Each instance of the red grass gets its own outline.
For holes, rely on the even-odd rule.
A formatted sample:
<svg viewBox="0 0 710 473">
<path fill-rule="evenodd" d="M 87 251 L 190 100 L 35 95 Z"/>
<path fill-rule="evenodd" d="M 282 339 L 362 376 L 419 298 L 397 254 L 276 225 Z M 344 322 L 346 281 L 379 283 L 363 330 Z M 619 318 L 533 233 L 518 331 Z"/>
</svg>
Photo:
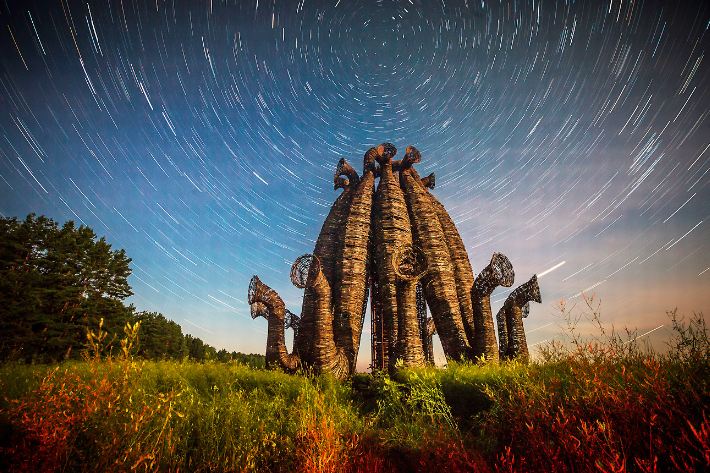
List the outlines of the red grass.
<svg viewBox="0 0 710 473">
<path fill-rule="evenodd" d="M 500 400 L 499 415 L 489 417 L 487 430 L 499 439 L 498 471 L 620 472 L 700 471 L 709 465 L 710 439 L 708 421 L 704 411 L 703 397 L 708 394 L 698 392 L 692 379 L 684 379 L 674 386 L 670 377 L 654 359 L 646 357 L 636 369 L 631 370 L 619 364 L 569 361 L 565 382 L 554 378 L 542 383 L 539 390 L 514 389 Z"/>
<path fill-rule="evenodd" d="M 389 471 L 454 472 L 625 472 L 706 471 L 710 463 L 710 425 L 707 414 L 707 381 L 702 379 L 708 363 L 659 360 L 648 355 L 616 359 L 589 345 L 584 356 L 570 355 L 564 360 L 528 368 L 526 377 L 504 380 L 491 389 L 494 407 L 472 422 L 470 432 L 432 426 L 417 445 L 405 447 L 385 438 L 376 423 L 353 424 L 327 402 L 339 402 L 318 391 L 303 400 L 302 408 L 293 411 L 299 426 L 294 451 L 284 456 L 304 473 L 327 472 L 379 473 Z M 14 471 L 58 471 L 62 470 L 123 471 L 175 470 L 185 463 L 186 451 L 175 451 L 179 442 L 172 429 L 174 393 L 160 394 L 137 401 L 130 396 L 138 390 L 129 380 L 130 364 L 90 363 L 89 376 L 82 377 L 69 369 L 51 371 L 36 389 L 3 411 L 15 431 L 11 444 L 2 451 Z M 219 465 L 191 465 L 200 469 L 219 470 Z"/>
<path fill-rule="evenodd" d="M 90 417 L 99 411 L 111 410 L 117 399 L 114 383 L 105 378 L 95 379 L 85 381 L 73 373 L 59 373 L 58 368 L 51 371 L 42 381 L 33 396 L 16 401 L 8 413 L 17 431 L 17 441 L 7 452 L 16 460 L 12 467 L 18 471 L 51 471 L 62 469 L 73 452 L 73 446 L 82 427 Z"/>
</svg>

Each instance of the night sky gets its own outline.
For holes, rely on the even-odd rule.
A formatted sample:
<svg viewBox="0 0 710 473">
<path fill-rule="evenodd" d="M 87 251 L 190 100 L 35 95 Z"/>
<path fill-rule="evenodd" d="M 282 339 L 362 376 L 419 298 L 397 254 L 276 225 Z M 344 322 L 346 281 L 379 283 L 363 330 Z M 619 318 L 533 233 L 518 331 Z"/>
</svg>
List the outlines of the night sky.
<svg viewBox="0 0 710 473">
<path fill-rule="evenodd" d="M 596 1 L 565 2 L 413 1 L 132 1 L 5 1 L 0 6 L 0 214 L 22 218 L 31 212 L 86 224 L 132 258 L 132 302 L 138 309 L 159 311 L 216 348 L 264 353 L 267 322 L 250 318 L 246 298 L 248 281 L 254 273 L 280 293 L 290 310 L 299 314 L 302 292 L 289 284 L 289 267 L 300 254 L 311 252 L 320 227 L 335 197 L 331 178 L 338 159 L 345 157 L 361 172 L 364 151 L 388 140 L 401 150 L 411 143 L 422 152 L 419 174 L 437 173 L 436 194 L 458 225 L 475 273 L 486 265 L 494 251 L 504 252 L 514 264 L 518 285 L 538 272 L 544 304 L 534 304 L 526 324 L 530 345 L 560 337 L 559 300 L 583 305 L 582 290 L 601 299 L 602 318 L 620 330 L 627 326 L 660 343 L 671 335 L 666 310 L 676 307 L 684 314 L 710 310 L 710 56 L 710 2 Z M 369 364 L 369 325 L 366 321 L 359 367 Z M 492 298 L 495 313 L 509 290 L 498 289 Z"/>
</svg>

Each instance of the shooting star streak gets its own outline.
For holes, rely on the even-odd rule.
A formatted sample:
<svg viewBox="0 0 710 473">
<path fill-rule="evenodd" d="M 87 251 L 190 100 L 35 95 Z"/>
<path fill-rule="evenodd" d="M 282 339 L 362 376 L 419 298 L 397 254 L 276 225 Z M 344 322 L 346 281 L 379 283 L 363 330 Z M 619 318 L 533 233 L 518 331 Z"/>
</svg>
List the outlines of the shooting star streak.
<svg viewBox="0 0 710 473">
<path fill-rule="evenodd" d="M 634 338 L 634 339 L 624 342 L 624 344 L 627 344 L 632 342 L 653 332 L 665 326 L 663 324 L 659 326 Z"/>
<path fill-rule="evenodd" d="M 562 261 L 556 265 L 544 271 L 537 275 L 538 280 L 539 279 L 564 265 L 567 261 Z"/>
<path fill-rule="evenodd" d="M 568 276 L 562 280 L 562 282 L 566 282 L 567 280 L 583 271 L 593 265 L 593 263 L 591 263 L 586 266 L 578 271 Z"/>
<path fill-rule="evenodd" d="M 218 290 L 218 292 L 232 299 L 233 299 L 242 304 L 246 304 L 245 301 L 242 300 L 238 298 L 232 296 L 220 290 Z"/>
<path fill-rule="evenodd" d="M 625 265 L 608 275 L 606 276 L 606 280 L 607 279 L 619 272 L 627 267 L 632 263 L 636 261 L 639 257 L 638 255 L 637 257 L 636 257 L 630 261 Z"/>
<path fill-rule="evenodd" d="M 11 29 L 9 25 L 7 25 L 12 40 L 15 45 L 20 58 L 25 68 L 25 69 L 29 71 L 29 69 L 21 52 L 19 46 Z"/>
<path fill-rule="evenodd" d="M 240 311 L 237 308 L 232 306 L 221 300 L 216 298 L 211 295 L 208 294 L 208 297 L 221 304 L 235 311 Z"/>
<path fill-rule="evenodd" d="M 262 182 L 267 185 L 268 185 L 268 182 L 261 177 L 260 175 L 253 171 L 254 176 L 256 177 Z"/>
<path fill-rule="evenodd" d="M 666 251 L 670 250 L 670 249 L 683 239 L 700 225 L 704 222 L 702 220 L 699 222 L 692 228 L 682 236 L 676 240 L 676 241 L 666 248 Z"/>
<path fill-rule="evenodd" d="M 526 333 L 531 333 L 546 327 L 552 325 L 553 323 L 551 322 L 549 323 L 531 330 L 527 330 Z"/>
<path fill-rule="evenodd" d="M 662 222 L 665 223 L 669 220 L 679 211 L 697 194 L 695 193 L 689 197 L 685 202 L 668 217 Z"/>
<path fill-rule="evenodd" d="M 572 299 L 578 297 L 584 293 L 585 293 L 593 289 L 606 282 L 607 280 L 605 279 L 603 280 L 598 282 L 587 288 L 583 290 L 568 299 Z"/>
</svg>

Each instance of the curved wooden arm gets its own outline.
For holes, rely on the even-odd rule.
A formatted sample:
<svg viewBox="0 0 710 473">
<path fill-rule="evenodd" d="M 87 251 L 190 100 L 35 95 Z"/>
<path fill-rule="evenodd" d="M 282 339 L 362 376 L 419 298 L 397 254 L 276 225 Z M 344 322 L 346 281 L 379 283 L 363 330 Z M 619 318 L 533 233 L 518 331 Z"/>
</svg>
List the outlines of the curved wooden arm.
<svg viewBox="0 0 710 473">
<path fill-rule="evenodd" d="M 358 183 L 360 179 L 357 173 L 353 167 L 343 158 L 341 158 L 338 163 L 334 175 L 334 189 L 337 189 L 341 187 L 354 186 Z M 343 180 L 342 176 L 346 176 L 345 185 L 340 184 Z"/>
<path fill-rule="evenodd" d="M 377 177 L 379 174 L 379 167 L 377 161 L 377 156 L 378 152 L 376 147 L 372 147 L 364 154 L 363 165 L 363 176 L 369 171 L 374 173 Z"/>
<path fill-rule="evenodd" d="M 252 317 L 264 316 L 262 311 L 265 309 L 272 315 L 280 318 L 283 320 L 285 312 L 285 305 L 278 293 L 262 282 L 255 274 L 250 281 L 248 292 L 248 302 L 252 308 Z"/>
<path fill-rule="evenodd" d="M 435 187 L 435 174 L 433 171 L 431 174 L 421 179 L 421 182 L 424 187 L 430 189 L 434 189 Z"/>
<path fill-rule="evenodd" d="M 272 289 L 261 281 L 257 276 L 253 276 L 249 284 L 248 297 L 248 302 L 251 306 L 252 317 L 265 316 L 268 321 L 268 328 L 266 352 L 265 358 L 267 368 L 278 366 L 288 372 L 295 372 L 301 365 L 301 358 L 294 354 L 289 354 L 285 344 L 284 332 L 285 328 L 285 305 L 279 295 Z"/>
<path fill-rule="evenodd" d="M 392 158 L 396 155 L 397 151 L 396 147 L 390 143 L 381 143 L 377 148 L 377 154 L 376 158 L 379 164 L 382 165 L 391 164 Z"/>
<path fill-rule="evenodd" d="M 473 346 L 474 356 L 478 357 L 483 356 L 488 360 L 496 362 L 499 358 L 499 349 L 496 342 L 495 331 L 491 310 L 490 295 L 497 286 L 510 287 L 514 280 L 514 273 L 512 265 L 507 257 L 500 253 L 494 253 L 488 266 L 483 269 L 475 279 L 471 292 L 471 297 L 473 313 L 474 335 Z"/>
<path fill-rule="evenodd" d="M 493 255 L 489 265 L 484 268 L 475 279 L 473 288 L 473 292 L 479 296 L 490 295 L 496 287 L 500 286 L 505 287 L 511 287 L 514 281 L 514 271 L 512 265 L 507 257 L 501 253 L 493 253 Z"/>
<path fill-rule="evenodd" d="M 408 169 L 414 164 L 421 162 L 421 154 L 415 147 L 411 146 L 407 146 L 405 155 L 402 161 L 402 169 Z"/>
<path fill-rule="evenodd" d="M 536 275 L 533 275 L 529 280 L 512 291 L 508 298 L 509 299 L 521 308 L 530 302 L 534 302 L 541 303 L 541 294 Z"/>
<path fill-rule="evenodd" d="M 520 359 L 524 361 L 529 360 L 529 353 L 522 319 L 528 316 L 529 310 L 529 303 L 532 301 L 541 303 L 541 295 L 536 275 L 532 275 L 531 279 L 514 290 L 507 298 L 499 314 L 503 313 L 505 320 L 502 327 L 506 332 L 505 335 L 506 346 L 501 345 L 500 350 L 501 356 L 507 359 Z M 501 322 L 499 318 L 499 334 L 501 333 Z"/>
</svg>

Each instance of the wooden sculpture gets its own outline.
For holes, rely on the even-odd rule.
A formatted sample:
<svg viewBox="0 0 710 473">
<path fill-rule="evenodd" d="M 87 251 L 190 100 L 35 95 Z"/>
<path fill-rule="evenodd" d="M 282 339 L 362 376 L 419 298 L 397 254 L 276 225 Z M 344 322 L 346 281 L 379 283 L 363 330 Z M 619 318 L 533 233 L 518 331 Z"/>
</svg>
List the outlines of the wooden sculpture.
<svg viewBox="0 0 710 473">
<path fill-rule="evenodd" d="M 459 302 L 461 314 L 469 345 L 473 345 L 473 337 L 474 329 L 473 324 L 472 305 L 470 295 L 470 290 L 474 281 L 473 271 L 464 245 L 459 233 L 453 221 L 444 207 L 432 194 L 428 193 L 430 203 L 435 211 L 445 237 L 448 248 L 456 282 L 456 290 Z M 421 162 L 421 155 L 416 148 L 410 145 L 405 153 L 414 156 L 408 160 L 413 163 Z M 422 185 L 430 190 L 435 188 L 435 173 L 431 174 L 421 180 Z M 416 171 L 412 168 L 412 172 L 416 175 Z"/>
<path fill-rule="evenodd" d="M 434 319 L 447 358 L 458 360 L 465 359 L 470 351 L 465 335 L 456 288 L 456 283 L 448 246 L 429 194 L 414 171 L 412 165 L 420 160 L 419 152 L 410 146 L 402 162 L 400 177 L 402 187 L 405 191 L 405 198 L 413 221 L 412 228 L 415 242 L 425 254 L 428 272 L 425 282 L 425 292 L 427 303 Z"/>
<path fill-rule="evenodd" d="M 377 151 L 372 147 L 365 155 L 363 175 L 354 190 L 350 206 L 342 223 L 344 233 L 341 258 L 336 268 L 337 279 L 341 283 L 334 304 L 335 319 L 341 325 L 338 329 L 343 331 L 343 338 L 351 341 L 346 347 L 346 352 L 354 367 L 359 349 L 363 323 L 367 304 L 369 261 L 369 246 L 371 235 L 371 216 L 375 178 L 378 171 L 375 158 Z M 346 169 L 346 161 L 342 160 L 342 169 Z M 350 174 L 355 172 L 351 169 Z"/>
<path fill-rule="evenodd" d="M 300 317 L 288 311 L 278 294 L 254 276 L 249 285 L 249 301 L 253 318 L 264 316 L 268 321 L 266 361 L 268 368 L 279 367 L 288 372 L 304 369 L 317 373 L 330 373 L 343 380 L 354 372 L 368 299 L 372 318 L 372 368 L 393 371 L 399 359 L 405 367 L 433 364 L 433 334 L 439 334 L 447 360 L 496 361 L 500 358 L 528 358 L 528 352 L 522 322 L 529 301 L 541 301 L 536 276 L 512 292 L 497 317 L 501 348 L 496 342 L 490 298 L 496 286 L 510 287 L 514 281 L 513 266 L 503 254 L 495 253 L 490 262 L 475 279 L 463 241 L 446 209 L 429 191 L 435 187 L 435 173 L 421 179 L 413 166 L 422 160 L 417 148 L 408 147 L 402 160 L 394 161 L 397 150 L 391 143 L 385 143 L 367 150 L 362 178 L 344 158 L 339 161 L 334 176 L 334 189 L 343 191 L 335 200 L 321 228 L 313 253 L 299 257 L 292 266 L 291 279 L 296 286 L 305 289 Z M 290 354 L 285 344 L 284 330 L 294 329 L 294 350 Z"/>
<path fill-rule="evenodd" d="M 501 359 L 519 359 L 526 362 L 530 358 L 523 326 L 523 318 L 526 318 L 529 312 L 529 305 L 530 301 L 541 303 L 541 295 L 536 274 L 531 279 L 511 292 L 496 317 L 498 326 L 499 338 L 499 355 Z"/>
<path fill-rule="evenodd" d="M 294 372 L 301 366 L 301 361 L 298 355 L 288 353 L 285 342 L 284 330 L 285 314 L 285 304 L 279 295 L 272 289 L 261 281 L 257 276 L 253 276 L 249 284 L 248 301 L 251 307 L 251 314 L 253 319 L 261 316 L 266 318 L 268 322 L 267 343 L 265 360 L 267 368 L 279 367 L 288 372 Z"/>
<path fill-rule="evenodd" d="M 340 283 L 336 278 L 336 267 L 340 262 L 339 257 L 344 239 L 344 228 L 342 224 L 349 209 L 354 187 L 358 182 L 358 177 L 352 168 L 347 169 L 347 177 L 341 177 L 343 169 L 340 165 L 336 168 L 334 179 L 334 189 L 344 189 L 331 207 L 322 227 L 313 252 L 320 262 L 319 266 L 329 286 L 337 289 Z M 309 285 L 305 289 L 300 323 L 301 329 L 294 343 L 294 351 L 307 363 L 314 363 L 313 342 L 315 300 L 317 296 Z"/>
<path fill-rule="evenodd" d="M 398 331 L 397 344 L 394 356 L 402 361 L 404 366 L 420 366 L 424 364 L 424 354 L 421 333 L 421 329 L 418 318 L 416 289 L 419 282 L 426 273 L 427 264 L 423 253 L 417 248 L 410 245 L 403 245 L 396 249 L 393 255 L 393 267 L 398 280 L 397 295 L 397 301 Z"/>
<path fill-rule="evenodd" d="M 514 272 L 511 264 L 507 257 L 500 253 L 494 253 L 490 262 L 475 279 L 471 292 L 473 307 L 474 328 L 475 332 L 473 347 L 475 357 L 483 357 L 487 360 L 498 361 L 498 349 L 496 341 L 490 303 L 490 295 L 497 286 L 510 287 L 514 281 Z"/>
<path fill-rule="evenodd" d="M 396 273 L 392 264 L 393 251 L 400 245 L 412 245 L 412 232 L 409 217 L 402 190 L 399 185 L 399 179 L 393 174 L 392 157 L 398 152 L 391 143 L 383 143 L 377 149 L 376 159 L 380 166 L 380 180 L 374 197 L 372 221 L 373 231 L 373 257 L 376 262 L 373 266 L 373 272 L 378 284 L 378 297 L 381 303 L 381 316 L 383 323 L 378 324 L 378 334 L 381 338 L 380 354 L 382 367 L 394 368 L 398 334 L 397 295 Z"/>
<path fill-rule="evenodd" d="M 329 372 L 342 379 L 348 376 L 350 372 L 350 365 L 346 354 L 345 345 L 350 342 L 344 339 L 342 331 L 334 330 L 333 310 L 331 304 L 331 287 L 323 272 L 319 258 L 315 255 L 307 254 L 299 257 L 294 263 L 291 270 L 291 281 L 298 288 L 309 288 L 314 296 L 313 305 L 313 329 L 312 366 L 316 373 Z"/>
</svg>

